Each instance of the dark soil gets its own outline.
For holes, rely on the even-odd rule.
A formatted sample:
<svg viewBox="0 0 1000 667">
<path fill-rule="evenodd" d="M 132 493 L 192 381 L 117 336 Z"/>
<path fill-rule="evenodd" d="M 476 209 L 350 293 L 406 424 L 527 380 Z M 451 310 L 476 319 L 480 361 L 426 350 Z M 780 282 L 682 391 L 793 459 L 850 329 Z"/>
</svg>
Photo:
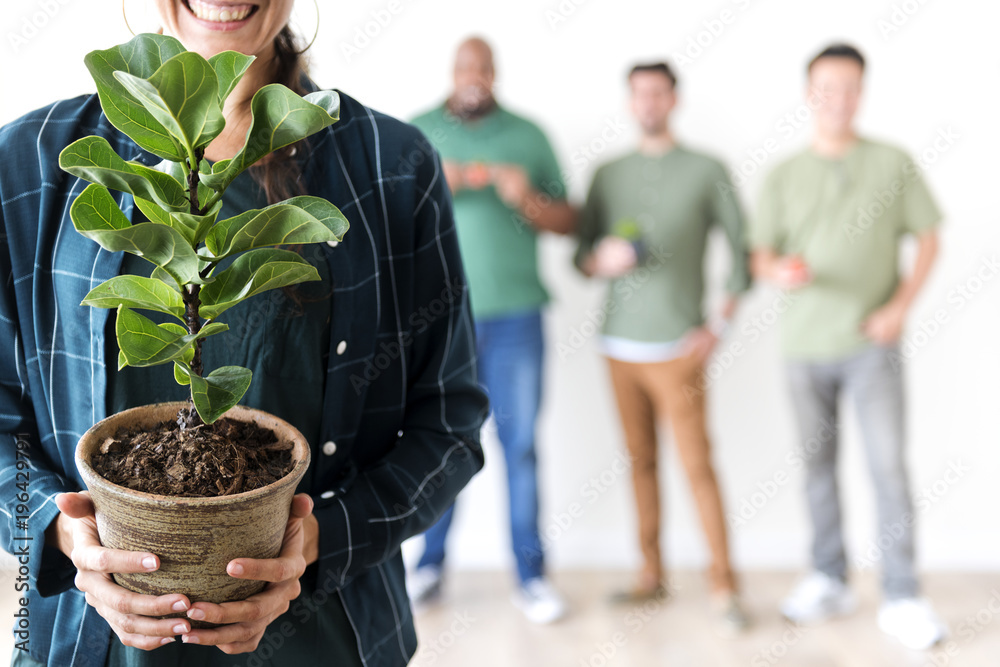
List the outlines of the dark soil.
<svg viewBox="0 0 1000 667">
<path fill-rule="evenodd" d="M 182 430 L 175 421 L 163 421 L 151 429 L 121 429 L 112 437 L 108 437 L 90 462 L 96 472 L 113 483 L 139 491 L 169 496 L 210 497 L 228 495 L 260 488 L 278 480 L 290 472 L 293 466 L 291 454 L 292 442 L 280 442 L 272 430 L 223 417 L 210 425 L 205 424 Z"/>
</svg>

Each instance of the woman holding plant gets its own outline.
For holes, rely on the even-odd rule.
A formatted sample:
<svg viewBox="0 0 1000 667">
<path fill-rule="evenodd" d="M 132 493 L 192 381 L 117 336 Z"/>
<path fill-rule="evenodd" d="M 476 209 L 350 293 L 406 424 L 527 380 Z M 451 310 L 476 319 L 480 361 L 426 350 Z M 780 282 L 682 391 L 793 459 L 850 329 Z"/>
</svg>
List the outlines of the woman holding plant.
<svg viewBox="0 0 1000 667">
<path fill-rule="evenodd" d="M 418 132 L 341 94 L 338 115 L 301 133 L 310 138 L 283 144 L 263 116 L 284 117 L 255 95 L 269 84 L 282 83 L 300 96 L 316 89 L 305 77 L 288 23 L 292 0 L 156 0 L 164 32 L 214 65 L 224 126 L 207 111 L 200 116 L 203 145 L 192 152 L 187 194 L 220 184 L 220 197 L 194 195 L 190 211 L 223 221 L 295 196 L 309 195 L 333 202 L 354 228 L 341 242 L 309 243 L 287 232 L 303 276 L 255 301 L 240 301 L 262 285 L 251 282 L 226 305 L 230 332 L 191 346 L 201 358 L 178 356 L 165 365 L 117 370 L 116 357 L 134 352 L 116 340 L 114 314 L 79 304 L 108 279 L 128 275 L 180 285 L 172 260 L 108 250 L 84 236 L 86 226 L 70 212 L 89 180 L 106 178 L 59 153 L 90 134 L 103 138 L 128 165 L 113 168 L 146 175 L 161 163 L 155 136 L 136 137 L 135 113 L 116 116 L 107 78 L 100 99 L 94 95 L 56 103 L 0 129 L 0 276 L 0 336 L 9 349 L 0 362 L 0 482 L 10 498 L 24 492 L 27 521 L 12 513 L 0 518 L 0 545 L 13 553 L 30 544 L 26 595 L 31 615 L 31 640 L 14 653 L 14 664 L 77 667 L 112 665 L 284 665 L 311 664 L 404 665 L 416 648 L 399 551 L 401 541 L 429 527 L 483 462 L 478 436 L 487 403 L 475 380 L 471 323 L 447 190 L 436 156 L 425 152 Z M 178 594 L 144 595 L 117 586 L 110 574 L 153 571 L 162 565 L 156 553 L 107 550 L 99 541 L 93 507 L 73 460 L 79 436 L 105 416 L 137 405 L 185 399 L 198 382 L 209 383 L 196 412 L 209 424 L 236 399 L 290 421 L 310 441 L 313 459 L 293 501 L 280 555 L 273 559 L 234 558 L 225 571 L 231 577 L 269 582 L 262 592 L 242 601 L 212 604 Z M 168 37 L 141 35 L 127 45 L 95 54 L 124 63 L 106 70 L 139 101 L 145 91 L 167 98 L 177 90 L 168 77 L 138 70 L 179 48 Z M 143 196 L 166 198 L 163 190 L 135 192 L 127 182 L 111 210 L 94 198 L 92 209 L 142 225 L 163 213 Z M 217 258 L 219 273 L 239 262 L 223 255 L 234 238 L 221 234 L 199 251 L 198 268 Z M 197 372 L 235 363 L 248 369 L 239 392 Z M 219 54 L 228 51 L 257 56 L 240 78 L 238 57 L 227 78 Z M 317 114 L 314 104 L 334 104 L 333 93 L 281 101 Z M 16 487 L 20 446 L 30 459 L 29 482 Z M 407 178 L 386 176 L 404 161 L 415 168 Z M 184 217 L 197 241 L 212 234 Z M 216 627 L 193 627 L 192 621 L 211 621 Z"/>
</svg>

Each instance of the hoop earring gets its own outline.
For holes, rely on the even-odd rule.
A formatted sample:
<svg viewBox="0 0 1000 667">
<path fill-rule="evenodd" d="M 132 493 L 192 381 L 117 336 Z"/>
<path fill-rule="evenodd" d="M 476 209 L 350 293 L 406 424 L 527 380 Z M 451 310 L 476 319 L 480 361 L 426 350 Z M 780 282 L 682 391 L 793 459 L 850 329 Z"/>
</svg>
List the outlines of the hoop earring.
<svg viewBox="0 0 1000 667">
<path fill-rule="evenodd" d="M 318 37 L 320 24 L 320 10 L 318 0 L 313 0 L 316 13 L 316 28 L 313 36 L 310 42 L 301 50 L 296 52 L 296 55 L 302 55 L 312 47 Z"/>
<path fill-rule="evenodd" d="M 125 22 L 127 28 L 132 35 L 136 37 L 136 34 L 130 25 L 126 13 L 126 0 L 122 0 L 122 15 Z"/>
</svg>

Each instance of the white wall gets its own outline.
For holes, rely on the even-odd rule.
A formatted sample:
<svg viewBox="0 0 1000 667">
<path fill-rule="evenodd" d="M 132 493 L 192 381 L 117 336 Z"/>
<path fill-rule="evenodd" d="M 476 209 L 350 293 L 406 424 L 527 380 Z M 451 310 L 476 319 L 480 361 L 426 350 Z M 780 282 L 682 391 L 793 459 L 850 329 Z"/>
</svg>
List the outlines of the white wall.
<svg viewBox="0 0 1000 667">
<path fill-rule="evenodd" d="M 722 157 L 730 165 L 748 164 L 741 195 L 750 209 L 762 180 L 747 158 L 773 138 L 779 150 L 764 160 L 764 172 L 806 141 L 808 127 L 790 133 L 783 117 L 801 107 L 804 61 L 828 41 L 845 38 L 857 44 L 871 60 L 867 96 L 859 122 L 864 131 L 934 160 L 924 174 L 947 215 L 941 259 L 913 314 L 907 336 L 920 339 L 909 370 L 912 477 L 916 491 L 936 488 L 940 495 L 920 516 L 920 562 L 927 568 L 996 569 L 1000 561 L 995 494 L 1000 395 L 1000 278 L 977 284 L 976 273 L 1000 257 L 1000 231 L 994 200 L 998 148 L 995 33 L 1000 6 L 987 0 L 899 0 L 654 2 L 650 0 L 512 0 L 492 4 L 444 0 L 320 0 L 323 24 L 313 53 L 315 78 L 324 86 L 336 87 L 383 111 L 405 117 L 438 102 L 447 90 L 451 52 L 464 35 L 478 32 L 493 42 L 498 53 L 500 97 L 505 104 L 538 120 L 548 131 L 570 176 L 572 197 L 579 199 L 597 162 L 630 149 L 634 131 L 602 133 L 626 117 L 623 76 L 632 61 L 667 56 L 676 63 L 693 38 L 708 45 L 680 69 L 682 100 L 675 127 L 682 140 Z M 547 318 L 550 351 L 544 414 L 539 428 L 544 527 L 555 534 L 550 556 L 555 567 L 634 565 L 633 515 L 627 476 L 614 477 L 611 465 L 623 446 L 605 372 L 592 341 L 562 360 L 555 347 L 587 322 L 586 310 L 597 306 L 603 289 L 580 279 L 569 267 L 570 240 L 545 238 L 542 267 L 555 299 Z M 809 532 L 800 490 L 802 476 L 784 461 L 794 441 L 772 326 L 756 341 L 745 327 L 766 314 L 770 296 L 758 287 L 744 303 L 727 342 L 742 342 L 745 349 L 712 385 L 711 416 L 719 473 L 731 512 L 782 471 L 791 477 L 734 536 L 735 558 L 741 566 L 767 568 L 803 566 Z M 0 123 L 57 98 L 91 90 L 82 55 L 128 39 L 116 0 L 22 0 L 6 4 L 0 30 Z M 453 563 L 465 567 L 496 567 L 508 562 L 502 462 L 495 441 L 488 437 L 489 465 L 463 495 L 452 543 Z M 704 548 L 685 482 L 671 451 L 664 472 L 667 556 L 671 564 L 696 566 L 704 562 Z M 871 487 L 853 420 L 849 421 L 842 464 L 849 542 L 856 556 L 875 534 Z M 918 336 L 919 324 L 943 308 L 949 321 L 927 340 Z M 713 248 L 710 272 L 717 291 L 725 270 L 726 254 L 718 244 Z M 563 530 L 554 517 L 579 502 L 584 512 Z M 132 23 L 148 28 L 141 0 L 127 0 Z M 959 138 L 942 153 L 934 153 L 935 137 L 950 129 Z M 953 461 L 969 468 L 953 485 L 942 481 Z M 595 495 L 583 487 L 604 471 L 608 489 Z M 307 0 L 298 0 L 306 30 L 312 31 L 314 11 Z M 960 307 L 955 290 L 964 284 L 980 290 Z M 366 24 L 374 35 L 367 44 L 353 41 Z M 883 29 L 893 18 L 903 25 L 886 35 Z M 728 24 L 712 24 L 726 9 Z"/>
</svg>

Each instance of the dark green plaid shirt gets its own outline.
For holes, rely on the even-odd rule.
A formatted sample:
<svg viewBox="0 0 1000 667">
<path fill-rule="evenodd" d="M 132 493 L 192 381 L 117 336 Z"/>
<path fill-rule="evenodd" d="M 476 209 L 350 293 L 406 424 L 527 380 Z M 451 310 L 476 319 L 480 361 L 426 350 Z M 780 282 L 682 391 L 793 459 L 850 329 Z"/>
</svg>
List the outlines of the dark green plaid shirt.
<svg viewBox="0 0 1000 667">
<path fill-rule="evenodd" d="M 322 246 L 331 281 L 331 317 L 319 438 L 314 444 L 310 489 L 320 527 L 320 559 L 315 567 L 318 585 L 341 600 L 365 665 L 404 665 L 417 647 L 399 550 L 402 541 L 429 528 L 483 463 L 478 434 L 488 406 L 475 374 L 474 335 L 448 191 L 437 155 L 416 128 L 371 110 L 342 93 L 341 121 L 312 138 L 312 149 L 301 154 L 308 193 L 328 198 L 344 212 L 352 227 L 342 244 Z M 57 667 L 102 667 L 112 631 L 73 585 L 73 565 L 54 549 L 44 549 L 44 531 L 58 513 L 53 496 L 84 487 L 72 459 L 78 438 L 106 414 L 107 375 L 116 365 L 105 357 L 105 328 L 110 312 L 78 305 L 92 287 L 118 274 L 123 259 L 74 232 L 68 207 L 86 184 L 58 169 L 58 154 L 68 143 L 92 133 L 107 138 L 121 156 L 153 166 L 158 161 L 108 124 L 95 95 L 51 104 L 0 129 L 0 342 L 8 347 L 0 361 L 0 545 L 12 553 L 29 544 L 28 570 L 31 656 Z M 17 439 L 28 444 L 30 459 L 28 501 L 17 510 Z M 115 193 L 123 213 L 133 215 L 132 197 Z M 284 637 L 282 627 L 270 627 L 261 646 Z M 293 359 L 297 352 L 280 344 L 275 349 Z"/>
</svg>

